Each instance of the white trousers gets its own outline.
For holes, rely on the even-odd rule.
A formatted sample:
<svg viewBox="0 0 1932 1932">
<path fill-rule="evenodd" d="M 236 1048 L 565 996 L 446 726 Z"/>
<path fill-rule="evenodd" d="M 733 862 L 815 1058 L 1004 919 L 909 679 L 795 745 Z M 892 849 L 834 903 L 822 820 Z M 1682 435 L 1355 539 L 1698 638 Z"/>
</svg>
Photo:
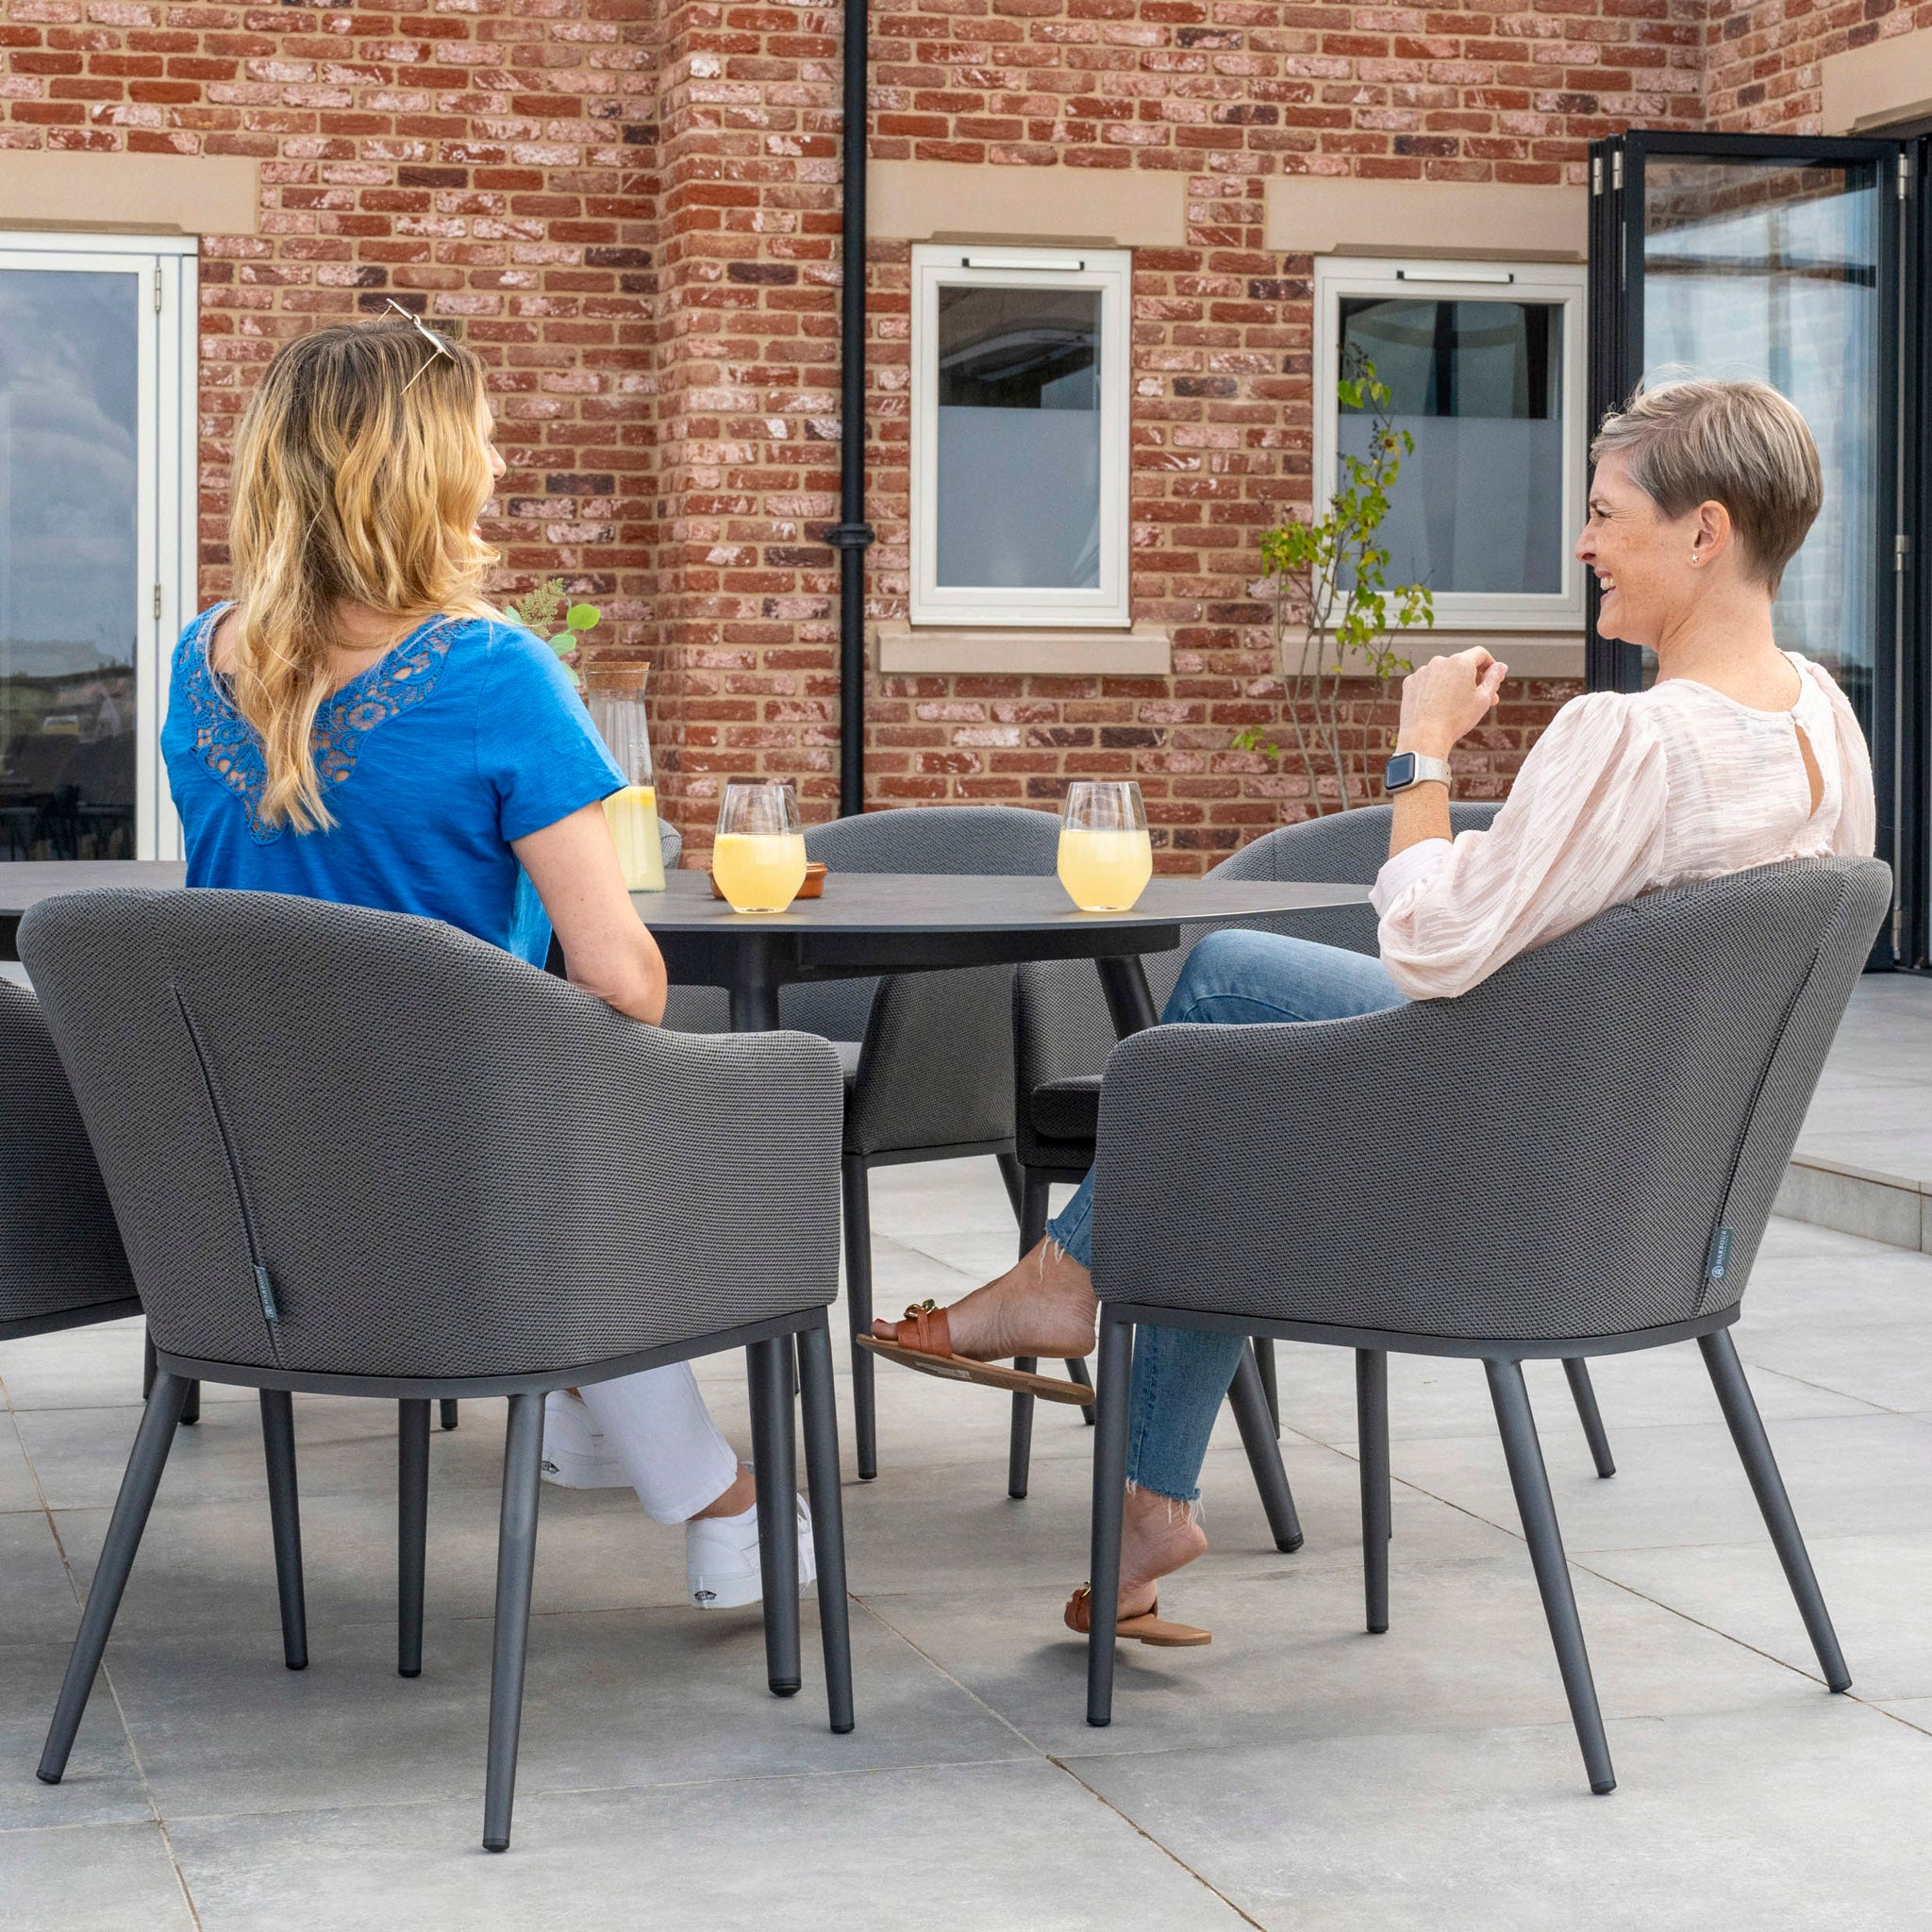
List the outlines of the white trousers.
<svg viewBox="0 0 1932 1932">
<path fill-rule="evenodd" d="M 738 1478 L 740 1458 L 710 1416 L 688 1361 L 583 1386 L 579 1391 L 609 1451 L 619 1459 L 646 1513 L 659 1524 L 684 1523 L 722 1494 Z"/>
</svg>

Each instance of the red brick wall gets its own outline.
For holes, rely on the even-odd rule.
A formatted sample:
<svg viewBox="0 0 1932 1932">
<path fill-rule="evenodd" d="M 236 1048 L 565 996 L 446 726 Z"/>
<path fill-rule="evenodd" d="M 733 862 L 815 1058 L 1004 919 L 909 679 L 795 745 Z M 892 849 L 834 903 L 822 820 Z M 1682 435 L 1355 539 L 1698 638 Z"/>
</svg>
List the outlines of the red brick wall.
<svg viewBox="0 0 1932 1932">
<path fill-rule="evenodd" d="M 1778 130 L 1803 134 L 1822 133 L 1821 61 L 1826 57 L 1866 45 L 1879 38 L 1932 26 L 1932 6 L 1915 0 L 1711 0 L 1707 35 L 1706 105 L 1708 125 L 1731 131 Z"/>
<path fill-rule="evenodd" d="M 603 605 L 611 654 L 635 658 L 655 642 L 654 567 L 659 508 L 650 403 L 658 314 L 655 153 L 656 33 L 650 7 L 605 0 L 514 0 L 463 9 L 142 4 L 139 0 L 0 0 L 0 147 L 253 157 L 261 169 L 259 234 L 205 237 L 202 248 L 202 598 L 224 591 L 228 439 L 255 375 L 283 340 L 324 323 L 380 309 L 390 296 L 462 334 L 488 360 L 508 472 L 488 533 L 506 554 L 499 589 L 511 592 L 553 573 Z"/>
<path fill-rule="evenodd" d="M 262 163 L 261 233 L 204 242 L 204 597 L 222 590 L 226 437 L 253 373 L 289 334 L 398 297 L 461 329 L 491 361 L 512 472 L 498 506 L 508 588 L 555 572 L 605 605 L 592 669 L 653 658 L 667 806 L 702 841 L 718 780 L 730 772 L 798 775 L 814 817 L 835 810 L 837 623 L 833 554 L 816 540 L 836 514 L 840 14 L 761 0 L 480 0 L 432 9 L 0 0 L 0 145 L 251 155 Z M 1270 0 L 931 0 L 874 14 L 874 155 L 1026 167 L 1166 170 L 1187 177 L 1186 245 L 1137 254 L 1134 330 L 1134 612 L 1174 627 L 1173 679 L 927 678 L 874 682 L 867 761 L 874 803 L 989 797 L 1054 804 L 1067 776 L 1112 772 L 1140 777 L 1165 840 L 1162 864 L 1185 871 L 1308 806 L 1299 779 L 1226 747 L 1241 725 L 1277 720 L 1264 605 L 1252 595 L 1258 531 L 1309 496 L 1309 262 L 1261 247 L 1263 182 L 1280 173 L 1356 174 L 1409 180 L 1574 181 L 1593 134 L 1699 117 L 1704 0 L 1512 0 L 1433 9 Z M 874 249 L 869 418 L 874 617 L 905 611 L 907 249 Z M 1499 793 L 1566 686 L 1518 692 L 1468 753 L 1468 791 Z M 1388 718 L 1368 688 L 1357 694 L 1374 730 Z"/>
<path fill-rule="evenodd" d="M 1137 253 L 1134 282 L 1134 614 L 1174 627 L 1173 679 L 941 676 L 874 680 L 868 719 L 868 797 L 880 804 L 990 799 L 1052 805 L 1074 774 L 1132 774 L 1143 784 L 1170 869 L 1190 870 L 1309 807 L 1305 779 L 1227 747 L 1242 725 L 1278 721 L 1265 605 L 1253 595 L 1258 532 L 1309 497 L 1310 262 L 1262 249 L 1262 184 L 1273 174 L 1315 172 L 1428 180 L 1580 180 L 1588 139 L 1631 122 L 1696 121 L 1702 7 L 1671 0 L 1422 9 L 1241 0 L 954 0 L 876 10 L 871 38 L 874 158 L 1060 168 L 1158 169 L 1188 176 L 1186 245 Z M 675 726 L 684 808 L 694 825 L 724 773 L 796 774 L 818 813 L 835 808 L 835 561 L 799 525 L 836 515 L 832 442 L 838 45 L 767 5 L 689 8 L 689 33 L 666 49 L 666 269 L 684 288 L 688 248 L 716 312 L 679 318 L 692 336 L 729 346 L 732 380 L 686 422 L 719 490 L 667 544 L 665 617 L 683 701 Z M 903 617 L 907 586 L 908 250 L 882 243 L 872 250 L 869 440 L 872 616 Z M 1467 752 L 1466 792 L 1498 795 L 1568 686 L 1522 689 Z M 724 209 L 700 233 L 680 203 L 681 152 L 702 130 L 727 159 L 709 192 Z M 1365 686 L 1359 708 L 1382 725 L 1393 713 Z"/>
</svg>

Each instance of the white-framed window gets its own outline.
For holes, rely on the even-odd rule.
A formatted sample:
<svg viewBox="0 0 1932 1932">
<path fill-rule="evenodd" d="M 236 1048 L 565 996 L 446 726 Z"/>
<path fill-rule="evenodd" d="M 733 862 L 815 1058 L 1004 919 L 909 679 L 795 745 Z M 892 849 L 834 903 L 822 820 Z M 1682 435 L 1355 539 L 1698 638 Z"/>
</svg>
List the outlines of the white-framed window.
<svg viewBox="0 0 1932 1932">
<path fill-rule="evenodd" d="M 1379 541 L 1391 554 L 1387 581 L 1429 586 L 1438 628 L 1579 630 L 1584 621 L 1583 575 L 1570 553 L 1582 523 L 1586 456 L 1586 270 L 1581 264 L 1320 258 L 1316 261 L 1315 470 L 1318 511 L 1337 486 L 1341 457 L 1365 454 L 1370 419 L 1339 404 L 1336 384 L 1366 358 L 1389 389 L 1395 425 L 1414 436 L 1414 454 L 1404 459 Z"/>
<path fill-rule="evenodd" d="M 170 650 L 195 593 L 197 243 L 194 238 L 0 231 L 0 858 L 175 858 L 181 845 L 158 752 Z"/>
<path fill-rule="evenodd" d="M 913 249 L 911 457 L 911 621 L 916 624 L 1128 627 L 1128 446 L 1130 251 L 993 248 L 927 244 Z"/>
</svg>

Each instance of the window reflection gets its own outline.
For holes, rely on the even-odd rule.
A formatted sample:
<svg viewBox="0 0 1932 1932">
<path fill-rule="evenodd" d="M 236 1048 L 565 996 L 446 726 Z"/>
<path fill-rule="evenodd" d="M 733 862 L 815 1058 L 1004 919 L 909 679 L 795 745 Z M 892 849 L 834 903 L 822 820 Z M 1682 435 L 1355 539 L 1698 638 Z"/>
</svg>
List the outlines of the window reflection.
<svg viewBox="0 0 1932 1932">
<path fill-rule="evenodd" d="M 1643 340 L 1647 381 L 1677 375 L 1765 379 L 1804 413 L 1820 449 L 1824 483 L 1824 508 L 1805 545 L 1787 570 L 1774 613 L 1779 642 L 1824 662 L 1845 688 L 1869 733 L 1876 617 L 1878 527 L 1878 269 L 1882 198 L 1875 166 L 1793 166 L 1777 163 L 1649 157 L 1645 172 Z"/>
<path fill-rule="evenodd" d="M 1100 582 L 1100 291 L 941 286 L 939 290 L 937 583 L 955 587 L 1092 589 Z"/>
<path fill-rule="evenodd" d="M 1391 553 L 1390 582 L 1422 582 L 1437 592 L 1561 594 L 1566 544 L 1563 527 L 1562 316 L 1555 304 L 1499 300 L 1341 298 L 1340 315 L 1340 363 L 1345 374 L 1366 358 L 1391 391 L 1394 426 L 1414 438 L 1378 540 Z M 1338 442 L 1342 457 L 1367 457 L 1371 424 L 1368 412 L 1341 408 Z"/>
<path fill-rule="evenodd" d="M 0 858 L 129 858 L 134 851 L 137 581 L 137 275 L 9 269 L 0 272 Z"/>
</svg>

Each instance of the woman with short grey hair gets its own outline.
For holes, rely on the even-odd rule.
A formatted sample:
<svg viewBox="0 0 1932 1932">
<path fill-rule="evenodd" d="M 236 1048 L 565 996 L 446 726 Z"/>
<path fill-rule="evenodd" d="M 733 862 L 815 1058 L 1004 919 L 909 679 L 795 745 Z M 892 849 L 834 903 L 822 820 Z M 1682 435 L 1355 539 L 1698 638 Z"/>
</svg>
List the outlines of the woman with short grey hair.
<svg viewBox="0 0 1932 1932">
<path fill-rule="evenodd" d="M 1495 707 L 1507 667 L 1481 647 L 1433 659 L 1407 678 L 1387 785 L 1394 802 L 1390 854 L 1372 895 L 1379 916 L 1380 960 L 1262 932 L 1218 932 L 1194 949 L 1166 1008 L 1165 1021 L 1234 1024 L 1333 1019 L 1467 991 L 1513 958 L 1647 891 L 1790 858 L 1873 853 L 1876 817 L 1868 751 L 1856 716 L 1826 668 L 1775 643 L 1772 607 L 1782 572 L 1807 534 L 1823 500 L 1817 450 L 1800 413 L 1772 388 L 1753 382 L 1687 381 L 1644 391 L 1605 421 L 1593 444 L 1589 519 L 1574 552 L 1600 584 L 1599 635 L 1654 650 L 1657 679 L 1646 691 L 1591 693 L 1565 704 L 1527 758 L 1507 803 L 1488 829 L 1451 836 L 1451 752 Z M 1158 1618 L 1155 1586 L 1207 1547 L 1192 1504 L 1210 1430 L 1244 1343 L 1239 1336 L 1143 1327 L 1136 1346 L 1120 1606 L 1120 1634 L 1160 1645 L 1207 1642 L 1208 1633 Z M 1090 1275 L 1092 1176 L 1019 1266 L 953 1306 L 874 1325 L 878 1352 L 973 1380 L 980 1363 L 1008 1357 L 1077 1357 L 1093 1348 L 1096 1307 Z M 1069 1627 L 1087 1627 L 1083 1591 L 1066 1607 Z"/>
</svg>

